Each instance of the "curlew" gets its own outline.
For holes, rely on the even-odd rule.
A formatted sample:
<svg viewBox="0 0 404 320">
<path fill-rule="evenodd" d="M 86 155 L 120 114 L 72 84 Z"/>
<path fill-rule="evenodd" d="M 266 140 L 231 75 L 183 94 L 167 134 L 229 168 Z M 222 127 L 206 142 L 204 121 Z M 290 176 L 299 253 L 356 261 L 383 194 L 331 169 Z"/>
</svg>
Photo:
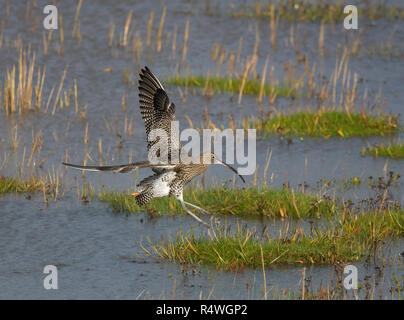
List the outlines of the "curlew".
<svg viewBox="0 0 404 320">
<path fill-rule="evenodd" d="M 187 205 L 196 209 L 202 213 L 211 214 L 202 208 L 191 203 L 184 201 L 183 196 L 184 186 L 194 178 L 207 170 L 212 163 L 220 164 L 228 168 L 238 174 L 245 184 L 244 178 L 232 167 L 226 163 L 218 159 L 214 153 L 210 152 L 203 153 L 200 157 L 199 161 L 188 163 L 181 162 L 181 159 L 175 163 L 172 158 L 173 152 L 180 152 L 182 147 L 179 141 L 179 137 L 171 133 L 171 124 L 175 119 L 175 104 L 170 101 L 164 88 L 156 76 L 152 73 L 148 67 L 146 67 L 140 71 L 139 88 L 139 97 L 140 111 L 145 124 L 145 128 L 147 136 L 155 129 L 164 130 L 168 138 L 168 145 L 163 152 L 167 152 L 167 162 L 144 161 L 121 165 L 109 166 L 88 166 L 76 165 L 62 162 L 64 165 L 82 170 L 91 171 L 109 171 L 113 172 L 126 173 L 136 169 L 147 168 L 151 168 L 154 174 L 144 179 L 137 185 L 134 194 L 136 202 L 140 207 L 144 205 L 153 198 L 171 196 L 179 200 L 184 210 L 200 223 L 208 227 L 210 226 L 187 208 Z M 147 147 L 149 152 L 154 145 L 153 141 L 148 139 Z"/>
</svg>

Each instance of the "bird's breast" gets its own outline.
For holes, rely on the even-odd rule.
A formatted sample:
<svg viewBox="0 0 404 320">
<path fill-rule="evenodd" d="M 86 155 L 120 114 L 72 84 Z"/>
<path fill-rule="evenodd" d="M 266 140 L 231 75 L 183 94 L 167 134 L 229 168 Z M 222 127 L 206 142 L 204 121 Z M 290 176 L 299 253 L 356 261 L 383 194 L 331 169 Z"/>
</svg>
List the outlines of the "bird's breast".
<svg viewBox="0 0 404 320">
<path fill-rule="evenodd" d="M 171 171 L 160 174 L 154 180 L 152 184 L 153 195 L 156 197 L 161 197 L 168 196 L 170 193 L 171 186 L 176 176 L 176 172 Z"/>
</svg>

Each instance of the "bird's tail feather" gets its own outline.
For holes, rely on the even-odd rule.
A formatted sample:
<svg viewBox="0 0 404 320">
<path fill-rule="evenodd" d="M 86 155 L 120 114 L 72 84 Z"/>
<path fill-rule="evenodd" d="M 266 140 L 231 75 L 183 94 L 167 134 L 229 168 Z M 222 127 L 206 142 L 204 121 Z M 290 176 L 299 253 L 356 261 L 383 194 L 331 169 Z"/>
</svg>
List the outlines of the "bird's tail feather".
<svg viewBox="0 0 404 320">
<path fill-rule="evenodd" d="M 147 202 L 153 198 L 153 195 L 151 191 L 150 190 L 146 190 L 141 192 L 135 196 L 135 200 L 138 205 L 141 206 L 145 205 Z"/>
</svg>

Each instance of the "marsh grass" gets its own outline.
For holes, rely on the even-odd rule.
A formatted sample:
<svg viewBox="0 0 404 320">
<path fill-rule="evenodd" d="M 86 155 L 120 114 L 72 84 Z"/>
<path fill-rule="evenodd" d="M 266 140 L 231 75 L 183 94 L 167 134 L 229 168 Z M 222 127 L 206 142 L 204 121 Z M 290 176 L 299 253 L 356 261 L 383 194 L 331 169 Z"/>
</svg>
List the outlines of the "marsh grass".
<svg viewBox="0 0 404 320">
<path fill-rule="evenodd" d="M 346 217 L 342 216 L 338 223 L 336 230 L 341 230 L 342 234 L 346 236 L 349 239 L 353 239 L 358 242 L 373 246 L 377 242 L 389 237 L 400 237 L 404 236 L 404 209 L 388 210 L 380 210 L 380 208 L 370 212 L 362 212 L 359 214 Z"/>
<path fill-rule="evenodd" d="M 0 195 L 10 193 L 24 193 L 37 191 L 41 190 L 42 186 L 42 182 L 41 181 L 34 178 L 32 178 L 26 181 L 19 180 L 12 178 L 1 176 L 0 177 Z"/>
<path fill-rule="evenodd" d="M 216 93 L 230 92 L 239 93 L 242 87 L 242 94 L 253 95 L 276 95 L 282 97 L 294 97 L 297 95 L 297 91 L 285 86 L 283 87 L 273 87 L 266 84 L 263 85 L 261 81 L 250 79 L 243 80 L 243 78 L 235 78 L 213 77 L 195 76 L 183 77 L 178 76 L 166 79 L 166 83 L 173 85 L 189 87 L 196 87 L 205 88 L 204 91 L 212 91 Z"/>
<path fill-rule="evenodd" d="M 336 210 L 336 206 L 333 202 L 323 199 L 318 195 L 293 191 L 292 189 L 281 189 L 275 190 L 262 187 L 260 188 L 250 187 L 243 189 L 229 189 L 221 187 L 215 187 L 210 189 L 196 189 L 186 188 L 184 192 L 184 200 L 195 204 L 215 214 L 220 214 L 226 216 L 236 216 L 246 218 L 290 218 L 294 219 L 303 218 L 310 218 L 331 217 Z M 117 212 L 135 213 L 144 212 L 155 214 L 160 216 L 164 214 L 174 215 L 180 213 L 185 214 L 181 207 L 180 203 L 176 199 L 168 197 L 154 199 L 146 206 L 142 208 L 137 205 L 134 197 L 127 193 L 109 192 L 102 190 L 99 195 L 100 200 L 108 203 L 113 210 Z"/>
<path fill-rule="evenodd" d="M 213 238 L 202 236 L 197 239 L 193 233 L 185 235 L 179 232 L 175 239 L 168 240 L 162 239 L 161 243 L 151 245 L 149 251 L 142 246 L 147 254 L 152 254 L 162 259 L 184 263 L 214 265 L 219 269 L 236 270 L 246 267 L 253 268 L 260 268 L 263 264 L 267 267 L 276 264 L 329 264 L 358 261 L 367 255 L 372 253 L 379 242 L 387 237 L 393 237 L 404 236 L 404 211 L 379 211 L 363 213 L 339 220 L 336 225 L 332 225 L 325 231 L 316 231 L 309 235 L 297 229 L 293 233 L 278 239 L 272 239 L 266 234 L 260 234 L 237 227 L 237 231 L 231 235 L 222 230 L 216 230 L 217 236 Z"/>
<path fill-rule="evenodd" d="M 231 9 L 230 14 L 235 17 L 264 18 L 271 18 L 271 13 L 278 19 L 283 19 L 291 22 L 300 21 L 334 23 L 342 20 L 347 16 L 344 13 L 344 3 L 338 1 L 334 3 L 319 1 L 310 2 L 304 1 L 290 1 L 277 2 L 271 1 L 265 5 L 259 3 L 241 8 Z M 366 2 L 358 7 L 358 16 L 361 18 L 366 18 L 370 20 L 375 20 L 385 18 L 392 20 L 395 19 L 404 19 L 404 8 L 395 5 L 389 6 L 380 2 Z"/>
<path fill-rule="evenodd" d="M 219 269 L 234 270 L 246 267 L 257 268 L 262 265 L 262 259 L 267 267 L 275 264 L 317 264 L 332 263 L 338 260 L 355 261 L 361 256 L 362 252 L 354 249 L 350 243 L 344 241 L 340 238 L 336 239 L 330 232 L 316 237 L 306 236 L 296 238 L 289 241 L 281 240 L 266 240 L 262 241 L 252 238 L 247 234 L 239 234 L 225 237 L 221 236 L 215 239 L 202 238 L 198 239 L 191 235 L 188 236 L 180 235 L 173 241 L 163 242 L 161 244 L 152 246 L 153 253 L 161 258 L 184 263 L 214 265 Z M 261 258 L 261 247 L 263 254 Z"/>
<path fill-rule="evenodd" d="M 45 203 L 48 204 L 50 199 L 56 201 L 59 197 L 63 195 L 63 190 L 61 193 L 61 180 L 59 174 L 53 172 L 49 172 L 47 176 L 43 176 L 39 177 L 32 175 L 28 178 L 12 178 L 0 175 L 0 196 L 2 195 L 14 193 L 18 194 L 27 193 L 33 193 L 35 192 L 42 193 L 43 197 Z"/>
<path fill-rule="evenodd" d="M 261 120 L 253 119 L 246 119 L 243 124 L 245 128 L 256 128 L 258 132 L 265 136 L 276 134 L 294 136 L 321 137 L 325 138 L 334 137 L 341 137 L 343 138 L 357 136 L 383 136 L 395 133 L 399 130 L 398 125 L 398 120 L 396 116 L 375 116 L 363 113 L 350 113 L 343 111 L 332 110 L 328 111 L 319 111 L 315 112 L 305 111 L 300 111 L 288 114 L 281 114 L 273 115 L 266 119 Z"/>
<path fill-rule="evenodd" d="M 20 48 L 19 53 L 18 66 L 14 65 L 6 70 L 6 76 L 2 85 L 3 89 L 2 108 L 6 113 L 7 115 L 15 113 L 21 114 L 28 111 L 40 111 L 43 100 L 43 91 L 46 73 L 46 66 L 41 67 L 36 64 L 36 52 L 31 53 L 31 49 L 25 50 Z M 61 109 L 65 103 L 66 107 L 70 103 L 67 98 L 67 93 L 65 93 L 66 97 L 64 103 L 61 97 L 63 85 L 66 76 L 67 68 L 66 68 L 63 73 L 54 103 L 52 114 L 53 117 L 57 106 L 60 102 Z M 47 100 L 45 111 L 46 113 L 49 106 L 53 95 L 54 87 L 53 87 Z"/>
<path fill-rule="evenodd" d="M 362 156 L 366 156 L 364 155 L 370 156 L 379 157 L 377 156 L 384 157 L 398 159 L 404 159 L 404 144 L 402 143 L 392 144 L 390 143 L 386 145 L 382 144 L 373 146 L 367 148 L 363 148 L 361 152 Z"/>
<path fill-rule="evenodd" d="M 18 68 L 16 73 L 16 65 L 6 71 L 6 77 L 4 82 L 3 107 L 7 114 L 17 112 L 22 113 L 23 111 L 31 109 L 32 103 L 32 98 L 34 90 L 33 83 L 34 85 L 34 74 L 36 55 L 34 52 L 30 58 L 30 53 L 20 49 L 19 53 Z M 38 69 L 38 82 L 37 87 L 42 89 L 43 85 L 43 77 L 42 79 L 40 69 Z M 38 88 L 37 93 L 36 101 L 40 100 L 40 95 L 38 96 Z"/>
</svg>

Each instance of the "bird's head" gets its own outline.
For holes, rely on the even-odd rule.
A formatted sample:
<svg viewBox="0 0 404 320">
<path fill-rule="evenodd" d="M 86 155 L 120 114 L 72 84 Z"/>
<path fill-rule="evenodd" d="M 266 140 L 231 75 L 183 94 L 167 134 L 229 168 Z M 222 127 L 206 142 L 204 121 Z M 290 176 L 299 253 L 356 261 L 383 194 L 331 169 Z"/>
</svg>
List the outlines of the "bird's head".
<svg viewBox="0 0 404 320">
<path fill-rule="evenodd" d="M 228 168 L 238 175 L 242 180 L 245 184 L 245 181 L 243 177 L 239 174 L 238 174 L 237 170 L 228 164 L 218 159 L 218 157 L 212 152 L 207 152 L 203 154 L 202 153 L 201 160 L 203 164 L 205 164 L 209 165 L 214 163 L 222 165 Z"/>
</svg>

